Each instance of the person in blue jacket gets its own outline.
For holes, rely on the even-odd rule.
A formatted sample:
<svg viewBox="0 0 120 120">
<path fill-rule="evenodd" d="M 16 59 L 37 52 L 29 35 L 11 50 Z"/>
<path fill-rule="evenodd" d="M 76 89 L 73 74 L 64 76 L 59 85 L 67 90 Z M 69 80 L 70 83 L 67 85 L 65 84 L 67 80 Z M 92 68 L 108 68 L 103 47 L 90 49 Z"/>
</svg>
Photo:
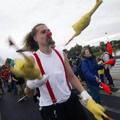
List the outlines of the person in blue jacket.
<svg viewBox="0 0 120 120">
<path fill-rule="evenodd" d="M 99 93 L 100 89 L 99 86 L 98 69 L 101 67 L 99 66 L 98 65 L 96 59 L 92 52 L 90 47 L 86 47 L 82 49 L 81 53 L 82 59 L 81 66 L 81 70 L 83 74 L 88 88 L 91 95 L 94 99 L 96 102 L 100 103 L 100 91 Z"/>
</svg>

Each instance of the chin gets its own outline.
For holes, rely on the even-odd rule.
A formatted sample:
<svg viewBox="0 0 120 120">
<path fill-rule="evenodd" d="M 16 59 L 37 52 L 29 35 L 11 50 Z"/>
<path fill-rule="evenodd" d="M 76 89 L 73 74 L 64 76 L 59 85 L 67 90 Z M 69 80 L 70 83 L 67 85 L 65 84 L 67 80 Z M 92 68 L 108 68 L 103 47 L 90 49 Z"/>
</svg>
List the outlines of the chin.
<svg viewBox="0 0 120 120">
<path fill-rule="evenodd" d="M 54 42 L 55 41 L 51 38 L 47 40 L 49 44 L 53 44 Z"/>
</svg>

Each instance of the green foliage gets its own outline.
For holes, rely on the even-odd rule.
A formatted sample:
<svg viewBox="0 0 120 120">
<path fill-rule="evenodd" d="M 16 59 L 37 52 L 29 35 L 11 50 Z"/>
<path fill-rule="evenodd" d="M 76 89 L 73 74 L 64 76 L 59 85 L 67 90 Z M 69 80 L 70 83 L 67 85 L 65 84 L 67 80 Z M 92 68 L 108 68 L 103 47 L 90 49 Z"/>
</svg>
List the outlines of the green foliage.
<svg viewBox="0 0 120 120">
<path fill-rule="evenodd" d="M 83 47 L 77 44 L 76 46 L 71 48 L 68 53 L 68 56 L 72 58 L 76 58 L 75 57 L 80 55 L 82 48 Z"/>
<path fill-rule="evenodd" d="M 76 46 L 72 47 L 68 52 L 68 53 L 69 58 L 73 58 L 73 59 L 77 57 L 75 56 L 79 56 L 81 52 L 81 51 L 84 46 L 79 46 L 81 45 L 76 44 Z M 120 40 L 112 40 L 111 43 L 113 48 L 113 52 L 118 51 L 116 50 L 120 50 Z M 100 46 L 91 46 L 93 53 L 96 57 L 101 55 L 100 52 Z M 106 47 L 106 44 L 105 45 Z"/>
</svg>

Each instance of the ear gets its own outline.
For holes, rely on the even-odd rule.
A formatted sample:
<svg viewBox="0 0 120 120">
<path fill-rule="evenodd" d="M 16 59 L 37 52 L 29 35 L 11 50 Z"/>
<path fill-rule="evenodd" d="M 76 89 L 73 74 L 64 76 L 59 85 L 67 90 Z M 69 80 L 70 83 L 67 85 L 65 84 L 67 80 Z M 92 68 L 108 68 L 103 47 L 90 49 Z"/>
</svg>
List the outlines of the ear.
<svg viewBox="0 0 120 120">
<path fill-rule="evenodd" d="M 37 43 L 36 35 L 32 38 L 36 41 Z"/>
</svg>

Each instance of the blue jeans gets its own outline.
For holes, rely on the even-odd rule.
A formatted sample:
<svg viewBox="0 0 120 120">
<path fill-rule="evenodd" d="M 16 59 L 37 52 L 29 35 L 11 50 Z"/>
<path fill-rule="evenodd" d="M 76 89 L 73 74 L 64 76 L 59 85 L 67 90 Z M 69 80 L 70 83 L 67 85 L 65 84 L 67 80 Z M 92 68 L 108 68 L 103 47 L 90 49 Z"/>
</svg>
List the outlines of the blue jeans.
<svg viewBox="0 0 120 120">
<path fill-rule="evenodd" d="M 99 86 L 88 85 L 87 83 L 87 85 L 90 91 L 89 92 L 92 97 L 97 103 L 101 103 L 101 99 L 100 101 L 101 97 L 100 94 L 100 90 Z"/>
</svg>

